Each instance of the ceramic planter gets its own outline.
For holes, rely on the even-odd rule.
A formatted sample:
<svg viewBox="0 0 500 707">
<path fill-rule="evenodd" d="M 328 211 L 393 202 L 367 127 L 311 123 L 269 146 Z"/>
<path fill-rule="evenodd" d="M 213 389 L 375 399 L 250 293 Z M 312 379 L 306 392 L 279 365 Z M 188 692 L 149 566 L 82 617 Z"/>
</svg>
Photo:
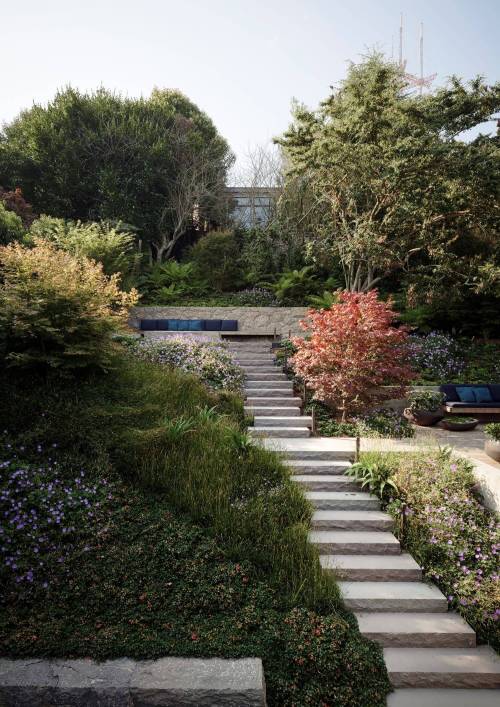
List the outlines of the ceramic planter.
<svg viewBox="0 0 500 707">
<path fill-rule="evenodd" d="M 456 421 L 441 420 L 440 425 L 443 429 L 450 431 L 469 431 L 475 429 L 479 421 L 475 420 L 471 422 L 464 423 L 460 423 L 458 420 Z"/>
<path fill-rule="evenodd" d="M 486 454 L 496 461 L 500 462 L 500 441 L 487 438 L 485 442 L 484 450 Z"/>
<path fill-rule="evenodd" d="M 440 421 L 444 417 L 443 413 L 436 411 L 430 411 L 420 410 L 412 411 L 408 408 L 406 408 L 403 413 L 406 418 L 411 422 L 419 426 L 431 426 L 435 424 Z"/>
</svg>

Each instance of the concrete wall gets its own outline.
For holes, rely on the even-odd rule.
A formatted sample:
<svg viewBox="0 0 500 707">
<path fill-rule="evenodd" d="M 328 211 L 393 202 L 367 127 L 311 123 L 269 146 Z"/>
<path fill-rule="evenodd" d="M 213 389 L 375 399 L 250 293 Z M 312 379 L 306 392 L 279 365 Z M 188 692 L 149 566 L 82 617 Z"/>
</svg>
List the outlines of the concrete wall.
<svg viewBox="0 0 500 707">
<path fill-rule="evenodd" d="M 209 307 L 156 306 L 145 306 L 132 309 L 130 321 L 132 326 L 138 326 L 138 319 L 233 319 L 238 320 L 240 332 L 252 332 L 266 334 L 272 334 L 275 330 L 283 337 L 288 337 L 290 330 L 292 335 L 298 335 L 303 334 L 298 322 L 306 316 L 308 309 L 304 307 Z"/>
</svg>

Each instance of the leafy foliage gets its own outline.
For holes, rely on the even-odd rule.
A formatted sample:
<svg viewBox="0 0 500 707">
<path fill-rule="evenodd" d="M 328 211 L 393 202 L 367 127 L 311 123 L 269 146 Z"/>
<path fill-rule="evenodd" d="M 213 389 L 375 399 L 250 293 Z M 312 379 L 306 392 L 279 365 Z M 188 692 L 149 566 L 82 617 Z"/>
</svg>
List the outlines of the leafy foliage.
<svg viewBox="0 0 500 707">
<path fill-rule="evenodd" d="M 22 191 L 19 187 L 16 188 L 12 191 L 8 191 L 0 187 L 0 202 L 4 205 L 6 209 L 16 214 L 20 219 L 25 230 L 28 229 L 36 218 L 36 216 L 31 205 L 27 203 L 23 196 Z"/>
<path fill-rule="evenodd" d="M 22 221 L 14 212 L 8 210 L 2 201 L 0 201 L 0 245 L 6 245 L 13 241 L 21 241 L 24 235 L 25 231 Z"/>
<path fill-rule="evenodd" d="M 206 290 L 207 284 L 199 275 L 196 267 L 192 262 L 180 263 L 173 259 L 171 259 L 164 263 L 157 263 L 140 278 L 140 290 L 146 300 L 156 304 L 170 304 L 177 300 L 181 301 L 185 298 L 198 295 Z"/>
<path fill-rule="evenodd" d="M 410 344 L 410 353 L 412 364 L 424 378 L 446 381 L 451 380 L 463 372 L 465 363 L 461 355 L 458 342 L 447 334 L 434 331 L 425 336 L 411 337 Z"/>
<path fill-rule="evenodd" d="M 287 271 L 281 275 L 275 287 L 276 296 L 281 303 L 287 305 L 303 304 L 307 296 L 316 291 L 318 286 L 313 266 L 306 266 L 298 270 Z"/>
<path fill-rule="evenodd" d="M 364 465 L 378 464 L 391 469 L 391 478 L 399 490 L 393 490 L 387 509 L 397 520 L 397 533 L 404 548 L 412 554 L 430 579 L 437 583 L 447 597 L 450 607 L 456 608 L 478 633 L 480 639 L 489 642 L 497 651 L 500 647 L 498 628 L 500 612 L 500 588 L 498 568 L 498 553 L 500 545 L 500 525 L 494 515 L 484 508 L 474 496 L 475 482 L 471 464 L 462 458 L 455 458 L 451 450 L 445 449 L 436 452 L 408 454 L 386 454 L 379 452 L 362 453 L 361 461 Z"/>
<path fill-rule="evenodd" d="M 408 409 L 412 412 L 424 411 L 433 412 L 440 410 L 445 399 L 445 395 L 441 392 L 424 390 L 420 391 L 416 390 L 409 393 L 407 397 L 408 401 Z"/>
<path fill-rule="evenodd" d="M 350 466 L 345 473 L 361 483 L 361 488 L 368 487 L 369 491 L 376 494 L 381 498 L 388 498 L 390 493 L 393 495 L 398 493 L 398 489 L 396 484 L 392 478 L 393 471 L 390 467 L 381 463 L 363 463 L 359 462 Z"/>
<path fill-rule="evenodd" d="M 486 435 L 493 440 L 500 441 L 500 423 L 490 423 L 484 426 L 484 430 Z"/>
<path fill-rule="evenodd" d="M 236 289 L 244 283 L 241 262 L 241 247 L 232 231 L 214 231 L 200 238 L 189 250 L 187 257 L 197 270 L 200 276 L 210 281 L 211 285 L 216 292 L 224 292 Z"/>
<path fill-rule="evenodd" d="M 22 113 L 5 127 L 0 144 L 0 182 L 7 186 L 20 186 L 28 199 L 39 212 L 72 220 L 91 221 L 102 220 L 119 221 L 136 226 L 138 239 L 159 262 L 170 256 L 177 242 L 192 227 L 195 206 L 200 220 L 214 218 L 222 198 L 226 171 L 231 161 L 230 149 L 207 115 L 179 91 L 154 89 L 149 98 L 129 98 L 101 89 L 91 93 L 81 93 L 71 87 L 59 92 L 47 106 L 36 105 Z"/>
<path fill-rule="evenodd" d="M 129 282 L 139 265 L 140 257 L 136 250 L 134 234 L 122 230 L 121 225 L 113 226 L 103 222 L 98 223 L 92 222 L 87 223 L 66 221 L 62 219 L 42 216 L 32 224 L 28 234 L 28 238 L 41 238 L 53 243 L 58 248 L 66 251 L 77 257 L 88 258 L 102 264 L 104 274 L 109 275 L 119 274 L 122 282 Z"/>
<path fill-rule="evenodd" d="M 114 345 L 110 336 L 125 323 L 129 307 L 136 303 L 136 290 L 126 293 L 119 289 L 118 275 L 105 276 L 100 265 L 83 258 L 79 259 L 43 240 L 36 240 L 33 249 L 17 244 L 0 247 L 0 354 L 4 365 L 19 367 L 45 367 L 69 370 L 93 367 L 105 368 L 109 363 Z"/>
<path fill-rule="evenodd" d="M 296 374 L 300 376 L 314 392 L 315 398 L 329 403 L 345 417 L 360 410 L 376 401 L 390 398 L 404 392 L 405 384 L 411 380 L 412 372 L 408 364 L 406 331 L 391 326 L 394 315 L 391 304 L 378 300 L 376 290 L 365 294 L 344 292 L 339 295 L 339 302 L 329 309 L 316 312 L 310 311 L 309 320 L 302 323 L 307 335 L 306 339 L 298 338 L 292 340 L 298 351 L 290 361 Z M 381 388 L 385 385 L 395 386 L 397 390 Z"/>
</svg>

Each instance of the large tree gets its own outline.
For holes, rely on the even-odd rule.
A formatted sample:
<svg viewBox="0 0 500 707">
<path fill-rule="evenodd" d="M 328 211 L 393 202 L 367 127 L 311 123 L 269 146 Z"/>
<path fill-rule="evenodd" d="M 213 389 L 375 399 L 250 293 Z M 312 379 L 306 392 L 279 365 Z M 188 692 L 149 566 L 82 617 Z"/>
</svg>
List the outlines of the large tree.
<svg viewBox="0 0 500 707">
<path fill-rule="evenodd" d="M 480 136 L 469 142 L 459 139 L 460 134 L 491 118 L 500 107 L 500 84 L 489 87 L 479 78 L 466 85 L 454 77 L 447 86 L 422 97 L 411 94 L 399 66 L 374 53 L 358 64 L 351 64 L 345 81 L 314 112 L 296 104 L 292 126 L 278 142 L 283 146 L 291 166 L 289 180 L 300 178 L 306 182 L 313 197 L 316 227 L 309 250 L 319 255 L 326 250 L 340 260 L 347 290 L 365 293 L 395 273 L 405 279 L 411 295 L 416 300 L 450 293 L 450 289 L 491 287 L 498 256 L 499 219 L 498 192 L 500 182 L 499 137 Z M 489 262 L 490 266 L 486 273 L 483 266 Z"/>
<path fill-rule="evenodd" d="M 39 212 L 75 220 L 118 220 L 133 226 L 141 243 L 149 247 L 157 261 L 168 257 L 179 240 L 198 220 L 213 218 L 222 202 L 226 173 L 232 159 L 229 147 L 207 115 L 178 91 L 155 89 L 149 98 L 126 98 L 102 89 L 87 95 L 69 87 L 60 93 L 46 106 L 36 105 L 20 114 L 0 135 L 0 184 L 9 188 L 21 187 L 26 197 Z"/>
</svg>

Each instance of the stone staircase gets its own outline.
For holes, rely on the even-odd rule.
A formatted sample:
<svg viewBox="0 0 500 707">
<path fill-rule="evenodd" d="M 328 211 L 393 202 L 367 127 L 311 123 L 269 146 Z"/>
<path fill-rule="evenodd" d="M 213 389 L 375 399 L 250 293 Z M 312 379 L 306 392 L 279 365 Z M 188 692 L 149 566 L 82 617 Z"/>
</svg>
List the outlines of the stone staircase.
<svg viewBox="0 0 500 707">
<path fill-rule="evenodd" d="M 393 523 L 389 515 L 381 511 L 378 498 L 359 488 L 355 481 L 344 475 L 354 455 L 354 440 L 311 437 L 312 418 L 300 415 L 300 398 L 294 398 L 291 384 L 275 365 L 271 353 L 255 344 L 251 347 L 242 345 L 237 351 L 238 360 L 247 373 L 246 412 L 254 417 L 255 426 L 249 430 L 266 447 L 282 453 L 292 471 L 292 478 L 302 485 L 314 508 L 310 538 L 318 548 L 323 569 L 336 575 L 346 606 L 356 614 L 361 633 L 382 645 L 389 675 L 395 690 L 388 698 L 388 707 L 491 707 L 500 705 L 500 659 L 488 646 L 476 646 L 475 632 L 457 613 L 449 612 L 446 598 L 436 586 L 423 582 L 421 569 L 410 555 L 401 551 L 400 544 L 392 532 Z"/>
</svg>

